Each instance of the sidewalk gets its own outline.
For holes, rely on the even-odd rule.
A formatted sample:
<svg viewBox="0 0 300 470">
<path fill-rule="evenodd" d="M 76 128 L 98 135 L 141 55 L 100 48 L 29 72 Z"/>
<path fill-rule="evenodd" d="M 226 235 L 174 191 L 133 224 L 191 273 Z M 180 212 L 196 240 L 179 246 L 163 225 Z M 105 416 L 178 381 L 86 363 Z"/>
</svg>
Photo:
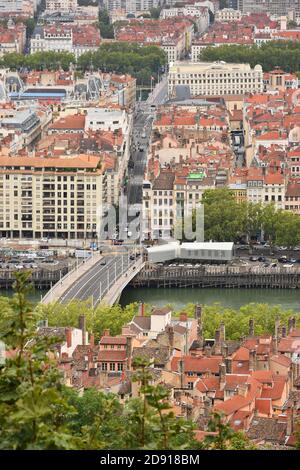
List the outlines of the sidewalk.
<svg viewBox="0 0 300 470">
<path fill-rule="evenodd" d="M 81 262 L 83 263 L 76 267 L 65 276 L 53 286 L 51 290 L 47 292 L 47 293 L 43 298 L 41 302 L 43 304 L 47 304 L 51 302 L 58 301 L 60 298 L 69 287 L 74 284 L 75 281 L 82 276 L 95 265 L 95 264 L 104 257 L 97 252 L 93 252 L 95 253 L 85 262 Z"/>
<path fill-rule="evenodd" d="M 122 275 L 117 280 L 105 295 L 100 302 L 109 305 L 113 305 L 122 293 L 123 290 L 126 286 L 144 266 L 145 264 L 141 256 L 136 263 L 132 266 Z"/>
</svg>

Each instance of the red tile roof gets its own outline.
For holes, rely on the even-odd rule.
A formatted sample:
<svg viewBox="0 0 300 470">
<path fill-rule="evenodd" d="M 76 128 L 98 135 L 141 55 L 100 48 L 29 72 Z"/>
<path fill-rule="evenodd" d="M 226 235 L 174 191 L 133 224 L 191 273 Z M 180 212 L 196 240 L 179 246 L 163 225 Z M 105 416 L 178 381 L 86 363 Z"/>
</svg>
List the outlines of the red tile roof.
<svg viewBox="0 0 300 470">
<path fill-rule="evenodd" d="M 272 403 L 270 398 L 257 398 L 255 402 L 255 409 L 261 414 L 269 416 L 272 412 Z"/>
<path fill-rule="evenodd" d="M 99 342 L 100 345 L 110 345 L 108 344 L 117 345 L 126 345 L 126 338 L 121 336 L 107 336 L 109 335 L 101 337 L 101 338 Z"/>
<path fill-rule="evenodd" d="M 218 375 L 219 371 L 219 366 L 222 361 L 222 356 L 202 357 L 183 356 L 182 361 L 183 359 L 183 368 L 184 372 L 188 372 L 203 373 L 209 371 Z M 171 371 L 178 371 L 178 363 L 181 357 L 174 357 L 171 362 Z"/>
<path fill-rule="evenodd" d="M 289 357 L 282 355 L 274 355 L 269 359 L 272 361 L 276 363 L 286 367 L 290 367 L 291 363 L 291 359 Z"/>
<path fill-rule="evenodd" d="M 113 350 L 101 350 L 100 352 L 99 350 L 98 359 L 99 361 L 108 362 L 113 362 L 118 361 L 122 362 L 126 360 L 126 352 L 125 350 L 121 351 Z"/>
</svg>

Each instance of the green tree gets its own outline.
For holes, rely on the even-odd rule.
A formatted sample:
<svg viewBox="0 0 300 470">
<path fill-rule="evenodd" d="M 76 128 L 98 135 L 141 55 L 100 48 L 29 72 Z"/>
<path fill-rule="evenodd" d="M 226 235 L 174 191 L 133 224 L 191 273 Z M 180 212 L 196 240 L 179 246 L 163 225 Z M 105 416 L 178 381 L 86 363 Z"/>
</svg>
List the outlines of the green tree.
<svg viewBox="0 0 300 470">
<path fill-rule="evenodd" d="M 110 24 L 109 14 L 107 10 L 103 9 L 100 9 L 99 14 L 99 24 L 101 36 L 103 38 L 113 39 L 114 37 L 114 29 L 112 24 Z"/>
<path fill-rule="evenodd" d="M 59 372 L 47 355 L 47 350 L 51 345 L 48 339 L 37 336 L 34 316 L 31 312 L 31 307 L 26 298 L 29 289 L 28 282 L 30 273 L 16 273 L 15 289 L 16 293 L 12 303 L 13 307 L 10 317 L 2 325 L 0 339 L 5 342 L 7 349 L 12 351 L 12 355 L 0 368 L 0 449 L 69 449 L 76 448 L 76 438 L 69 433 L 66 423 L 66 417 L 71 416 L 74 411 L 61 396 L 62 383 Z"/>
<path fill-rule="evenodd" d="M 226 45 L 215 48 L 216 47 L 209 47 L 204 49 L 201 53 L 201 60 L 206 61 L 213 61 L 222 60 L 227 62 L 240 63 L 249 63 L 253 67 L 257 64 L 261 64 L 265 72 L 270 71 L 276 66 L 278 66 L 289 72 L 295 72 L 300 70 L 300 57 L 299 53 L 300 47 L 300 42 L 290 41 L 270 41 L 260 46 L 256 45 L 251 46 L 237 45 Z"/>
<path fill-rule="evenodd" d="M 236 202 L 233 192 L 226 188 L 222 189 L 210 190 L 205 191 L 202 198 L 202 202 L 204 206 L 204 220 L 205 240 L 222 241 L 233 241 L 244 233 L 245 211 L 245 207 Z"/>
<path fill-rule="evenodd" d="M 139 448 L 148 448 L 160 450 L 167 450 L 189 448 L 193 448 L 197 444 L 195 438 L 194 431 L 195 427 L 191 421 L 176 418 L 174 414 L 171 410 L 171 406 L 169 401 L 170 395 L 170 391 L 162 384 L 152 385 L 151 363 L 143 358 L 136 358 L 133 364 L 137 371 L 132 380 L 140 384 L 140 389 L 141 401 L 135 409 L 135 421 L 139 423 L 138 430 Z"/>
<path fill-rule="evenodd" d="M 109 329 L 112 335 L 120 334 L 123 326 L 131 320 L 137 311 L 137 304 L 131 304 L 123 308 L 119 305 L 110 306 L 103 304 L 101 304 L 94 309 L 90 301 L 81 302 L 76 300 L 66 304 L 54 303 L 50 303 L 46 305 L 39 304 L 35 309 L 39 319 L 48 319 L 49 326 L 70 326 L 77 327 L 79 312 L 85 313 L 86 318 L 87 330 L 94 333 L 96 340 L 100 338 L 105 329 Z"/>
<path fill-rule="evenodd" d="M 151 18 L 156 19 L 157 19 L 161 16 L 160 15 L 162 8 L 160 7 L 154 7 L 149 9 Z"/>
<path fill-rule="evenodd" d="M 236 432 L 232 429 L 228 423 L 225 423 L 223 416 L 217 412 L 214 412 L 209 422 L 208 427 L 209 431 L 216 434 L 209 435 L 205 438 L 204 443 L 204 448 L 211 450 L 254 450 L 255 446 L 251 442 L 242 432 Z"/>
<path fill-rule="evenodd" d="M 300 220 L 299 216 L 291 212 L 281 211 L 278 216 L 278 221 L 276 227 L 276 244 L 280 246 L 282 245 L 286 246 L 290 248 L 294 248 L 295 246 L 300 245 Z"/>
</svg>

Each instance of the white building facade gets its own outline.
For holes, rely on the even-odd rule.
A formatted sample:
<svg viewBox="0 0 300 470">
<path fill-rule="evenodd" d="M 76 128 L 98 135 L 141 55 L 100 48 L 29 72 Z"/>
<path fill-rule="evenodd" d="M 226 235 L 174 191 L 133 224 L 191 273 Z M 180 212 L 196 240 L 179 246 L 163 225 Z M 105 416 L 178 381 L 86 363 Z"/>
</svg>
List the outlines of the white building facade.
<svg viewBox="0 0 300 470">
<path fill-rule="evenodd" d="M 170 64 L 168 78 L 168 89 L 169 97 L 174 96 L 176 86 L 181 85 L 188 85 L 192 96 L 203 95 L 207 95 L 216 96 L 228 94 L 241 94 L 257 92 L 259 93 L 263 91 L 263 73 L 261 65 L 256 65 L 252 70 L 249 64 L 236 64 L 221 62 L 208 63 L 202 62 L 197 63 L 189 62 L 179 62 Z"/>
</svg>

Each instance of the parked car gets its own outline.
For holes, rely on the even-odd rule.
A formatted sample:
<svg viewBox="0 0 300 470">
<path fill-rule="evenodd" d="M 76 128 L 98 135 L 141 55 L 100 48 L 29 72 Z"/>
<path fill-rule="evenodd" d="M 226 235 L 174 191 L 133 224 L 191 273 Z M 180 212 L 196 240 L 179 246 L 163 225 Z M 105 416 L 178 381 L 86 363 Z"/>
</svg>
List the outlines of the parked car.
<svg viewBox="0 0 300 470">
<path fill-rule="evenodd" d="M 102 260 L 100 263 L 101 266 L 105 266 L 107 264 L 106 260 Z"/>
<path fill-rule="evenodd" d="M 252 256 L 250 256 L 249 259 L 250 261 L 254 262 L 258 261 L 258 257 Z"/>
</svg>

